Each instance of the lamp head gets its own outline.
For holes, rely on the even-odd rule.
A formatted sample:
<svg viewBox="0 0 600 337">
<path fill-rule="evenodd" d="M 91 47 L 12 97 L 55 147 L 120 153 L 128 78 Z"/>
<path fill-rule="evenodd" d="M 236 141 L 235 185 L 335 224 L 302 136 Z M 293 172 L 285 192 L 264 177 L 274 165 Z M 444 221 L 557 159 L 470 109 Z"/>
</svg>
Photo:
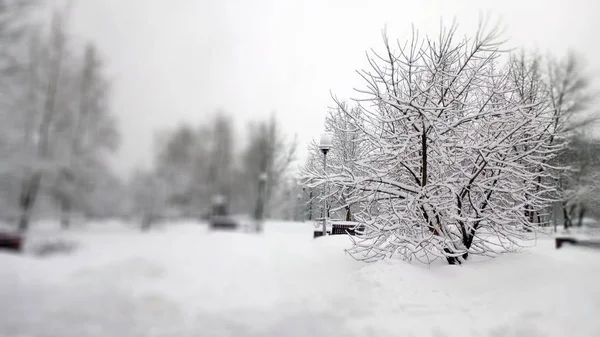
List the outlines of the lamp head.
<svg viewBox="0 0 600 337">
<path fill-rule="evenodd" d="M 333 137 L 332 137 L 331 133 L 326 132 L 322 134 L 319 145 L 319 148 L 323 153 L 325 156 L 330 149 L 331 150 Z"/>
</svg>

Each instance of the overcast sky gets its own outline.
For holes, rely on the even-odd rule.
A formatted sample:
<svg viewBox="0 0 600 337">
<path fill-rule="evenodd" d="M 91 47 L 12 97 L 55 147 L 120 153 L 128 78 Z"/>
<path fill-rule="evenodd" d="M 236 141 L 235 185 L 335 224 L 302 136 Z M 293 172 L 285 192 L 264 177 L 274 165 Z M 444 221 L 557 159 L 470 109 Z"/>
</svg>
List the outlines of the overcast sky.
<svg viewBox="0 0 600 337">
<path fill-rule="evenodd" d="M 381 49 L 381 30 L 386 25 L 390 38 L 408 39 L 413 22 L 422 33 L 436 33 L 442 18 L 449 23 L 456 17 L 462 34 L 474 31 L 480 12 L 493 14 L 502 19 L 512 46 L 523 46 L 562 55 L 570 47 L 587 57 L 591 69 L 599 69 L 600 6 L 598 0 L 455 0 L 423 1 L 331 0 L 78 0 L 75 6 L 70 26 L 73 34 L 82 39 L 91 39 L 97 43 L 106 58 L 109 72 L 114 81 L 112 107 L 119 120 L 123 136 L 122 146 L 114 161 L 117 172 L 125 176 L 138 166 L 147 167 L 151 162 L 154 130 L 187 122 L 197 124 L 205 120 L 218 109 L 223 109 L 236 118 L 240 127 L 248 118 L 265 117 L 276 110 L 287 133 L 298 135 L 303 153 L 308 141 L 322 132 L 326 107 L 331 105 L 330 90 L 344 98 L 352 95 L 352 89 L 362 83 L 354 71 L 364 65 L 364 51 L 370 48 Z"/>
</svg>

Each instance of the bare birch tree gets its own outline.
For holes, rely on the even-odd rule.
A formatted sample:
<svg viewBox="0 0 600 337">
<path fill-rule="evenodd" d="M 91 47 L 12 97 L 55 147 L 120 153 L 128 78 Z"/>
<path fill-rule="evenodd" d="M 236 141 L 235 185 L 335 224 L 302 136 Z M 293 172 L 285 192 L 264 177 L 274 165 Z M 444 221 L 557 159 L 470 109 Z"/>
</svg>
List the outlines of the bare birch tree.
<svg viewBox="0 0 600 337">
<path fill-rule="evenodd" d="M 35 0 L 15 0 L 4 3 L 0 8 L 0 201 L 3 206 L 0 216 L 7 220 L 15 218 L 18 206 L 15 202 L 19 187 L 20 174 L 26 161 L 25 146 L 23 129 L 27 127 L 28 115 L 23 109 L 24 97 L 23 92 L 26 82 L 24 74 L 26 68 L 23 59 L 24 47 L 27 43 L 27 37 L 31 27 L 31 10 L 37 8 Z"/>
<path fill-rule="evenodd" d="M 36 201 L 42 180 L 44 170 L 51 166 L 51 135 L 52 125 L 56 116 L 56 104 L 64 63 L 66 48 L 66 34 L 63 15 L 57 12 L 53 15 L 48 43 L 44 43 L 43 37 L 33 36 L 30 43 L 29 64 L 27 76 L 28 80 L 27 99 L 32 120 L 31 129 L 25 132 L 35 148 L 35 160 L 30 171 L 23 180 L 19 202 L 21 214 L 18 226 L 22 232 L 28 228 L 32 210 Z"/>
<path fill-rule="evenodd" d="M 7 126 L 15 136 L 10 141 L 11 167 L 7 168 L 21 184 L 17 199 L 20 212 L 18 223 L 20 230 L 27 230 L 37 198 L 48 196 L 57 200 L 62 210 L 62 224 L 68 226 L 70 210 L 75 206 L 80 208 L 89 207 L 89 202 L 84 202 L 85 196 L 98 186 L 94 178 L 99 174 L 111 175 L 110 170 L 105 164 L 106 157 L 118 145 L 118 134 L 115 121 L 109 110 L 108 84 L 98 53 L 92 44 L 87 45 L 83 57 L 74 52 L 73 41 L 69 40 L 67 30 L 69 9 L 54 11 L 50 25 L 32 26 L 27 32 L 26 40 L 22 44 L 26 47 L 16 74 L 11 80 L 14 88 L 10 95 L 12 113 L 2 120 L 8 120 Z M 74 206 L 74 200 L 80 203 Z"/>
<path fill-rule="evenodd" d="M 71 211 L 76 201 L 82 202 L 96 190 L 104 188 L 95 181 L 111 174 L 109 169 L 103 164 L 108 155 L 115 151 L 118 145 L 119 137 L 115 119 L 110 110 L 109 103 L 109 83 L 104 72 L 103 66 L 95 46 L 89 43 L 85 46 L 80 69 L 69 69 L 65 73 L 63 84 L 64 95 L 60 95 L 62 111 L 62 123 L 56 123 L 62 126 L 54 136 L 56 149 L 60 154 L 55 155 L 58 165 L 55 174 L 54 195 L 60 205 L 61 213 L 61 223 L 64 229 L 69 227 L 69 220 Z M 71 63 L 76 63 L 72 57 Z"/>
<path fill-rule="evenodd" d="M 270 210 L 283 208 L 276 204 L 280 200 L 278 193 L 282 192 L 286 174 L 295 156 L 296 148 L 296 140 L 286 137 L 274 115 L 267 121 L 263 121 L 250 126 L 249 142 L 242 156 L 242 174 L 245 187 L 244 198 L 252 202 L 253 213 L 257 216 L 270 216 Z M 260 177 L 264 173 L 266 180 L 264 182 L 263 191 L 260 191 Z"/>
</svg>

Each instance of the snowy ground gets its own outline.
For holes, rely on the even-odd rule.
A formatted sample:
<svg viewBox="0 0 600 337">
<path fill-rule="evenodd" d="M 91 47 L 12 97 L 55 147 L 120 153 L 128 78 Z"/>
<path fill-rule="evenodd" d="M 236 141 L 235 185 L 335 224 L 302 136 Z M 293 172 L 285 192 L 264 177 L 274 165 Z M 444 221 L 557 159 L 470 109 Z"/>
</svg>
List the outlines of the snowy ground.
<svg viewBox="0 0 600 337">
<path fill-rule="evenodd" d="M 362 336 L 600 336 L 600 251 L 567 247 L 556 251 L 550 239 L 542 239 L 534 249 L 489 260 L 480 259 L 461 266 L 436 265 L 427 267 L 392 261 L 370 264 L 358 263 L 343 253 L 349 242 L 343 235 L 312 240 L 312 225 L 291 223 L 269 223 L 263 235 L 236 233 L 211 233 L 199 224 L 182 224 L 145 234 L 116 225 L 90 230 L 76 230 L 60 236 L 78 242 L 79 248 L 75 253 L 41 258 L 0 253 L 0 335 L 8 337 L 31 336 L 124 336 Z M 50 233 L 37 232 L 38 238 Z"/>
</svg>

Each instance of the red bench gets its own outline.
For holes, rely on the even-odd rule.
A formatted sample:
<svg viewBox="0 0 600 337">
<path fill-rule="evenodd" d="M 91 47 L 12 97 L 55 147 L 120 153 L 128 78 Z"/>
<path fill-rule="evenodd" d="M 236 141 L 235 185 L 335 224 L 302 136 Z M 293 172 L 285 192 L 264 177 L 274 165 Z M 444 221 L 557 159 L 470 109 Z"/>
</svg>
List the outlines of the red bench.
<svg viewBox="0 0 600 337">
<path fill-rule="evenodd" d="M 15 251 L 20 251 L 22 248 L 22 244 L 23 240 L 21 236 L 17 234 L 15 234 L 4 232 L 0 232 L 0 249 Z"/>
</svg>

